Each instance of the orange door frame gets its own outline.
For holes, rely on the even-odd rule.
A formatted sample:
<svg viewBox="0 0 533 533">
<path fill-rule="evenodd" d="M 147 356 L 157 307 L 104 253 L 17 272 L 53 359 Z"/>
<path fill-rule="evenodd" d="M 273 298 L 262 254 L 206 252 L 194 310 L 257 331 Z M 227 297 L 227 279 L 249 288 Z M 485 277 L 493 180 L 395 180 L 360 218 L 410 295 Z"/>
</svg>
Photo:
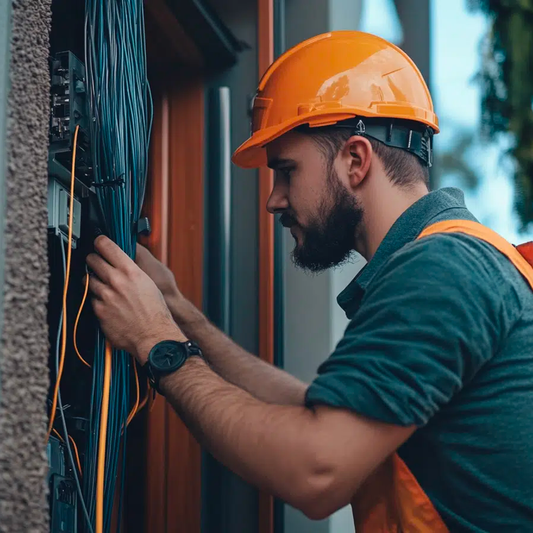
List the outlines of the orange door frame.
<svg viewBox="0 0 533 533">
<path fill-rule="evenodd" d="M 153 254 L 171 269 L 184 295 L 200 308 L 202 304 L 204 188 L 203 179 L 204 151 L 204 84 L 202 76 L 189 73 L 171 80 L 167 79 L 158 87 L 154 87 L 154 125 L 152 137 L 150 178 L 144 212 L 150 217 L 152 233 L 147 242 Z M 134 453 L 144 471 L 139 480 L 144 483 L 144 487 L 135 487 L 133 491 L 141 491 L 142 495 L 135 494 L 135 504 L 144 503 L 143 531 L 163 533 L 178 531 L 201 533 L 201 454 L 200 447 L 168 403 L 159 396 L 145 414 L 143 442 Z M 138 531 L 139 523 L 133 527 L 130 520 L 128 531 Z"/>
<path fill-rule="evenodd" d="M 166 265 L 168 265 L 168 244 L 169 232 L 168 225 L 169 181 L 169 109 L 168 95 L 164 89 L 154 90 L 154 122 L 151 145 L 149 192 L 145 204 L 151 223 L 152 231 L 149 241 L 149 246 L 153 254 Z M 151 403 L 146 422 L 146 454 L 145 458 L 146 478 L 146 491 L 144 495 L 146 508 L 144 531 L 166 531 L 166 512 L 167 506 L 166 495 L 167 473 L 167 430 L 165 401 L 158 397 Z"/>
<path fill-rule="evenodd" d="M 178 285 L 185 296 L 198 308 L 202 308 L 204 233 L 204 84 L 202 76 L 178 76 L 181 81 L 169 95 L 169 207 L 168 214 L 169 232 L 168 265 L 175 275 Z M 194 533 L 201 532 L 201 450 L 199 445 L 168 403 L 166 407 L 167 423 L 167 532 L 184 531 Z"/>
<path fill-rule="evenodd" d="M 259 170 L 259 356 L 270 364 L 274 364 L 274 217 L 266 211 L 266 204 L 273 187 L 273 172 L 269 169 L 264 167 Z M 273 0 L 258 0 L 258 68 L 260 77 L 264 74 L 274 59 L 274 11 Z M 259 498 L 259 533 L 273 533 L 274 525 L 274 502 L 271 495 L 260 493 Z"/>
<path fill-rule="evenodd" d="M 155 119 L 152 147 L 151 186 L 147 196 L 146 211 L 151 218 L 153 232 L 148 242 L 151 249 L 174 273 L 182 290 L 196 305 L 201 306 L 202 292 L 203 222 L 204 86 L 202 77 L 189 74 L 173 81 L 166 80 L 155 93 Z M 143 461 L 144 499 L 144 531 L 201 533 L 201 454 L 199 446 L 171 408 L 161 397 L 146 412 L 144 454 L 139 459 Z M 271 364 L 274 360 L 274 217 L 266 212 L 266 203 L 273 186 L 273 172 L 266 168 L 259 170 L 259 356 Z M 258 0 L 258 55 L 259 75 L 263 74 L 274 59 L 273 0 Z M 274 521 L 274 505 L 272 496 L 262 493 L 259 497 L 259 533 L 273 533 Z M 184 78 L 189 80 L 185 86 L 181 83 Z"/>
</svg>

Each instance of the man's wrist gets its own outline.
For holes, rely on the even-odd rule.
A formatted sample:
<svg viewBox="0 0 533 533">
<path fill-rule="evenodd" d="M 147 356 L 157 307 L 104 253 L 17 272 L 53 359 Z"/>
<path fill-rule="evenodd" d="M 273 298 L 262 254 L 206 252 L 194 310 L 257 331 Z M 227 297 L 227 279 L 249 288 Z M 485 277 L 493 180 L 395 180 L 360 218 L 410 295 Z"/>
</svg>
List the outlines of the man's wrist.
<svg viewBox="0 0 533 533">
<path fill-rule="evenodd" d="M 187 337 L 193 339 L 201 337 L 200 332 L 208 322 L 208 321 L 201 311 L 191 302 L 182 295 L 176 294 L 167 304 L 174 320 L 185 333 Z"/>
<path fill-rule="evenodd" d="M 177 379 L 177 376 L 182 376 L 187 374 L 192 371 L 196 368 L 201 367 L 205 367 L 206 365 L 205 361 L 201 357 L 197 356 L 190 356 L 181 368 L 174 372 L 160 378 L 159 387 L 162 393 L 166 396 L 169 392 L 173 386 L 173 382 Z"/>
<path fill-rule="evenodd" d="M 172 324 L 167 327 L 156 331 L 142 338 L 138 343 L 134 354 L 139 363 L 144 366 L 148 360 L 150 352 L 155 345 L 163 341 L 170 340 L 180 342 L 184 342 L 188 340 L 181 330 L 176 325 Z"/>
<path fill-rule="evenodd" d="M 185 297 L 181 294 L 179 290 L 177 289 L 164 295 L 165 301 L 173 317 L 176 322 L 180 321 L 183 311 L 182 311 L 187 301 Z"/>
</svg>

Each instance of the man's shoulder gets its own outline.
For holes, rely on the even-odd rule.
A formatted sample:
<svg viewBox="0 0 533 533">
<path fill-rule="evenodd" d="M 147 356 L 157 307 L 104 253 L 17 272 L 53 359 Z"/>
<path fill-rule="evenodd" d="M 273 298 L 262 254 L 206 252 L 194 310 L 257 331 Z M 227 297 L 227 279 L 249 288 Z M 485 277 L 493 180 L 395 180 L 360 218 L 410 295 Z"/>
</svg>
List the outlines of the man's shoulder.
<svg viewBox="0 0 533 533">
<path fill-rule="evenodd" d="M 510 271 L 516 270 L 512 262 L 503 255 L 493 246 L 487 242 L 478 238 L 458 232 L 459 233 L 440 233 L 417 239 L 409 243 L 392 255 L 383 267 L 383 271 L 405 270 L 406 265 L 419 271 L 425 269 L 429 275 L 430 270 L 440 272 L 448 272 L 454 275 L 479 276 L 486 278 L 490 285 L 506 281 Z M 402 265 L 404 269 L 398 269 Z"/>
<path fill-rule="evenodd" d="M 510 260 L 488 243 L 480 239 L 461 233 L 444 233 L 429 236 L 410 242 L 388 258 L 374 277 L 367 289 L 367 298 L 386 287 L 390 290 L 401 292 L 418 286 L 420 290 L 426 291 L 428 298 L 454 288 L 460 290 L 464 298 L 484 300 L 500 307 L 503 299 L 514 307 L 521 307 L 521 300 L 532 295 L 531 291 Z"/>
</svg>

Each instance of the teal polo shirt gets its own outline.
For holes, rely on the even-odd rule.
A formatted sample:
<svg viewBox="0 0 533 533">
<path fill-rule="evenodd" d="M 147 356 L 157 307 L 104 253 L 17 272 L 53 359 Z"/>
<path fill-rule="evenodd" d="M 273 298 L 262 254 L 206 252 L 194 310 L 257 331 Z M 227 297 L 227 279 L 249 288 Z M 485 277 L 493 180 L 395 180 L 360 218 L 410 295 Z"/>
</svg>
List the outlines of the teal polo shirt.
<svg viewBox="0 0 533 533">
<path fill-rule="evenodd" d="M 444 189 L 428 194 L 411 207 L 396 221 L 370 262 L 339 296 L 338 301 L 350 320 L 344 336 L 331 356 L 321 366 L 306 395 L 306 406 L 324 405 L 348 409 L 375 420 L 402 426 L 416 425 L 418 429 L 398 451 L 452 532 L 533 532 L 533 293 L 511 262 L 487 243 L 463 234 L 441 234 L 415 240 L 425 227 L 438 221 L 454 219 L 476 220 L 465 206 L 462 192 L 456 189 Z"/>
</svg>

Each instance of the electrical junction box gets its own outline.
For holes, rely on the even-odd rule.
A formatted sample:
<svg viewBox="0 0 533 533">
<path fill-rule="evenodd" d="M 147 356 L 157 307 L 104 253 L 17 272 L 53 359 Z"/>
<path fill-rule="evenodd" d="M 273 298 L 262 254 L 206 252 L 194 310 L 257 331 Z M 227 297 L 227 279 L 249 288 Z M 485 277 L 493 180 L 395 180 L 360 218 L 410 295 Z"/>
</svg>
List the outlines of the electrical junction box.
<svg viewBox="0 0 533 533">
<path fill-rule="evenodd" d="M 57 474 L 64 476 L 66 472 L 65 461 L 64 446 L 56 437 L 50 436 L 47 446 L 47 454 L 49 466 L 48 481 L 50 481 L 51 476 Z"/>
<path fill-rule="evenodd" d="M 68 239 L 68 235 L 70 216 L 72 215 L 73 229 L 72 234 L 72 247 L 76 248 L 78 240 L 81 234 L 81 203 L 74 197 L 72 214 L 70 213 L 70 194 L 60 182 L 53 178 L 48 181 L 48 230 L 53 232 L 58 236 L 63 236 Z"/>
<path fill-rule="evenodd" d="M 50 489 L 51 499 L 50 505 L 51 517 L 50 531 L 53 533 L 77 533 L 77 494 L 75 484 L 73 480 L 56 474 L 52 476 Z"/>
<path fill-rule="evenodd" d="M 47 447 L 48 464 L 49 468 L 48 473 L 48 481 L 50 493 L 50 529 L 51 533 L 77 533 L 77 494 L 74 480 L 68 476 L 65 453 L 66 453 L 64 444 L 54 437 L 50 437 Z"/>
<path fill-rule="evenodd" d="M 88 114 L 85 72 L 85 65 L 69 51 L 57 53 L 51 60 L 51 106 L 49 136 L 49 174 L 58 179 L 67 186 L 70 179 L 74 137 L 75 129 L 79 126 L 76 155 L 76 178 L 88 187 L 91 186 L 93 173 L 89 134 L 89 126 L 90 122 Z"/>
</svg>

